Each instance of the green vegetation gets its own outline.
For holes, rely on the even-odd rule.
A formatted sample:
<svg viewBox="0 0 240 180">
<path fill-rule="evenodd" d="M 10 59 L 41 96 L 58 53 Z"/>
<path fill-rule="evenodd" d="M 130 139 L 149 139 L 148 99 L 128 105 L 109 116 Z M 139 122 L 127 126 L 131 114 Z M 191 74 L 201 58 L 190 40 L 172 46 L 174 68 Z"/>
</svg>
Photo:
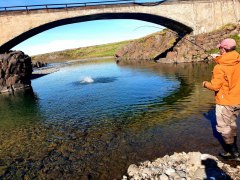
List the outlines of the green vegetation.
<svg viewBox="0 0 240 180">
<path fill-rule="evenodd" d="M 237 44 L 236 51 L 238 51 L 240 54 L 240 36 L 237 34 L 235 34 L 229 37 L 235 40 Z M 210 49 L 212 50 L 208 51 L 208 53 L 212 54 L 220 52 L 219 51 L 219 49 L 217 48 L 213 48 L 215 49 Z"/>
<path fill-rule="evenodd" d="M 238 51 L 240 54 L 240 36 L 237 34 L 235 34 L 230 37 L 231 38 L 235 39 L 235 40 L 237 44 L 236 51 Z"/>
<path fill-rule="evenodd" d="M 92 46 L 88 47 L 84 47 L 80 48 L 72 49 L 61 51 L 50 53 L 34 56 L 32 58 L 33 63 L 35 61 L 44 61 L 49 63 L 54 62 L 62 62 L 70 60 L 85 59 L 90 59 L 96 57 L 105 57 L 114 56 L 118 48 L 119 48 L 125 45 L 131 41 L 123 41 L 121 42 L 113 43 L 101 45 Z"/>
<path fill-rule="evenodd" d="M 235 39 L 238 45 L 240 45 L 240 36 L 237 34 L 235 34 L 229 37 Z"/>
<path fill-rule="evenodd" d="M 219 49 L 217 48 L 213 48 L 215 49 L 212 49 L 206 52 L 209 54 L 214 54 L 219 53 Z"/>
<path fill-rule="evenodd" d="M 238 51 L 240 54 L 240 38 L 239 34 L 236 33 L 236 34 L 230 36 L 229 38 L 231 38 L 235 39 L 235 40 L 237 44 L 236 51 Z M 237 25 L 235 24 L 227 24 L 222 27 L 214 31 L 220 31 L 228 29 L 229 30 L 235 29 Z M 219 52 L 218 48 L 215 48 L 207 52 L 212 54 L 214 53 L 218 53 Z"/>
</svg>

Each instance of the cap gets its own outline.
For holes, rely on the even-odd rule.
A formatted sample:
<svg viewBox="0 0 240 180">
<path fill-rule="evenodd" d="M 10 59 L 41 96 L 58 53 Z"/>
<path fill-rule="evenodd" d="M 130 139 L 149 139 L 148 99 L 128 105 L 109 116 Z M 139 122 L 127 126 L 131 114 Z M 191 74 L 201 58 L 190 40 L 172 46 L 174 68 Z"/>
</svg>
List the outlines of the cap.
<svg viewBox="0 0 240 180">
<path fill-rule="evenodd" d="M 217 48 L 220 48 L 221 47 L 229 50 L 235 47 L 236 47 L 236 41 L 234 39 L 228 38 L 226 39 L 224 39 L 221 43 L 217 45 Z"/>
</svg>

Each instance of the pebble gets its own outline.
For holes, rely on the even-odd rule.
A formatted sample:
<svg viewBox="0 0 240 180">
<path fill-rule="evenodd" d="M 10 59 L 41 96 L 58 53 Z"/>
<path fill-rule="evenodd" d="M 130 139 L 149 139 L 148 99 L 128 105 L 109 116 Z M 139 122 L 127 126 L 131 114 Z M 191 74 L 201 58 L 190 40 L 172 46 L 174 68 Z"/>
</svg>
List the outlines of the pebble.
<svg viewBox="0 0 240 180">
<path fill-rule="evenodd" d="M 162 174 L 161 176 L 160 174 L 160 180 L 168 180 L 169 179 L 167 175 L 166 174 Z"/>
<path fill-rule="evenodd" d="M 177 171 L 177 174 L 181 177 L 183 178 L 186 177 L 186 173 L 183 171 Z"/>
<path fill-rule="evenodd" d="M 128 171 L 128 175 L 130 176 L 134 176 L 132 175 L 138 174 L 139 170 L 137 166 L 133 164 L 129 166 Z"/>
<path fill-rule="evenodd" d="M 175 170 L 171 168 L 170 168 L 165 171 L 165 172 L 168 176 L 172 176 L 175 172 Z"/>
</svg>

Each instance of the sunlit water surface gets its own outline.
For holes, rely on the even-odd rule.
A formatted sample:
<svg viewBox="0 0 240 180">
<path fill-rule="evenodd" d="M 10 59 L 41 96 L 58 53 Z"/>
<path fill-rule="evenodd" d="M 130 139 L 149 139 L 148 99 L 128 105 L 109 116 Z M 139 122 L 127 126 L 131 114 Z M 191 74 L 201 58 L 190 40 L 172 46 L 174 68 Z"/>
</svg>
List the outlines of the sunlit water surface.
<svg viewBox="0 0 240 180">
<path fill-rule="evenodd" d="M 33 90 L 25 93 L 19 93 L 9 96 L 0 96 L 0 177 L 11 178 L 25 178 L 86 179 L 120 179 L 126 172 L 129 165 L 133 163 L 139 163 L 146 160 L 152 160 L 158 157 L 177 152 L 199 151 L 216 155 L 221 148 L 218 142 L 214 128 L 214 104 L 213 93 L 202 88 L 201 81 L 210 79 L 213 65 L 204 63 L 190 64 L 163 64 L 132 66 L 119 66 L 112 62 L 102 62 L 73 64 L 63 68 L 59 71 L 32 81 Z"/>
</svg>

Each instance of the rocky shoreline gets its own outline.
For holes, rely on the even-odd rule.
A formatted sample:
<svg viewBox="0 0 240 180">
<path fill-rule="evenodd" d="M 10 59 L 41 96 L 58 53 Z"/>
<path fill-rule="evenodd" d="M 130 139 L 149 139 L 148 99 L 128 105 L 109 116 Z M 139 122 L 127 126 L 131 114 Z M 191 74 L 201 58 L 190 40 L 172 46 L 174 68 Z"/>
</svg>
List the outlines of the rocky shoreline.
<svg viewBox="0 0 240 180">
<path fill-rule="evenodd" d="M 60 69 L 57 67 L 46 67 L 44 68 L 36 69 L 32 72 L 31 79 L 31 80 L 44 76 L 58 71 Z"/>
<path fill-rule="evenodd" d="M 191 152 L 187 153 L 183 152 L 181 153 L 175 153 L 171 156 L 167 155 L 161 158 L 159 158 L 153 161 L 147 161 L 143 162 L 138 165 L 133 164 L 129 166 L 127 171 L 127 175 L 124 175 L 122 179 L 125 180 L 131 179 L 129 180 L 153 179 L 168 180 L 201 180 L 206 179 L 225 180 L 229 180 L 231 179 L 236 180 L 240 179 L 240 164 L 236 167 L 232 167 L 228 164 L 221 162 L 217 157 L 207 154 L 202 154 L 199 152 Z"/>
</svg>

